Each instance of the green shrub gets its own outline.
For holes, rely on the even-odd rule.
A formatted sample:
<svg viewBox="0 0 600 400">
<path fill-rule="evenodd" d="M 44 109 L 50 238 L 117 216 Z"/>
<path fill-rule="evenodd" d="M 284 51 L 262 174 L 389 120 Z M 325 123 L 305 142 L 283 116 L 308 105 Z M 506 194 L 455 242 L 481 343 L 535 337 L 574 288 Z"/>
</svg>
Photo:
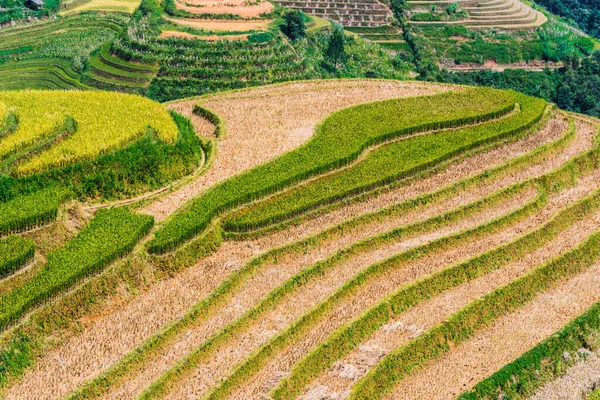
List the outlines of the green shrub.
<svg viewBox="0 0 600 400">
<path fill-rule="evenodd" d="M 33 258 L 35 251 L 35 245 L 31 240 L 27 240 L 20 236 L 15 235 L 0 240 L 0 278 L 5 276 L 13 272 Z"/>
</svg>

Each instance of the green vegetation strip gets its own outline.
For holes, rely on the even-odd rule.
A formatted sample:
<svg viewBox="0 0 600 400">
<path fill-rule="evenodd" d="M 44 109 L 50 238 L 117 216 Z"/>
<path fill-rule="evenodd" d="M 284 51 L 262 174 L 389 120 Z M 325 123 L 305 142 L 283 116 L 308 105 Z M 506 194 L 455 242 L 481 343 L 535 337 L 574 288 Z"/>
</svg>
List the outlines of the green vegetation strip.
<svg viewBox="0 0 600 400">
<path fill-rule="evenodd" d="M 489 251 L 471 259 L 435 273 L 404 287 L 367 311 L 361 317 L 341 328 L 298 363 L 294 367 L 290 375 L 284 379 L 272 394 L 275 399 L 289 398 L 301 394 L 302 390 L 315 378 L 369 337 L 392 318 L 401 314 L 410 308 L 447 290 L 484 275 L 518 260 L 523 256 L 546 244 L 560 235 L 567 228 L 596 210 L 595 198 L 577 204 L 562 211 L 541 227 L 509 243 Z"/>
<path fill-rule="evenodd" d="M 0 278 L 5 276 L 15 271 L 32 259 L 35 252 L 35 246 L 33 241 L 25 239 L 21 236 L 14 235 L 0 240 Z"/>
<path fill-rule="evenodd" d="M 234 390 L 245 382 L 267 364 L 276 353 L 280 352 L 292 342 L 313 327 L 338 305 L 343 301 L 354 295 L 359 287 L 375 277 L 385 272 L 386 268 L 400 268 L 396 263 L 405 265 L 410 256 L 418 258 L 422 256 L 418 251 L 414 254 L 410 251 L 406 254 L 401 254 L 397 257 L 398 261 L 393 257 L 383 262 L 382 266 L 376 264 L 350 281 L 340 289 L 301 318 L 279 335 L 270 341 L 240 365 L 236 369 L 228 378 L 215 387 L 207 398 L 218 399 L 227 397 Z M 466 211 L 482 211 L 482 204 L 494 203 L 510 194 L 516 193 L 531 186 L 525 185 L 519 185 L 507 189 L 474 203 L 438 218 L 444 218 L 459 219 L 467 216 Z M 545 203 L 546 197 L 544 193 L 540 193 L 536 198 L 517 211 L 512 216 L 518 219 L 530 214 Z M 294 373 L 307 376 L 313 375 L 321 368 L 328 367 L 324 363 L 334 361 L 331 359 L 320 359 L 317 365 L 311 365 L 311 370 L 304 370 L 293 368 L 291 380 L 299 378 Z M 279 389 L 271 393 L 272 398 L 291 398 L 300 394 L 303 385 L 298 387 L 297 393 L 292 393 L 288 383 L 285 390 Z M 302 368 L 308 367 L 313 361 L 301 362 Z M 489 223 L 493 224 L 503 220 L 501 218 Z M 430 250 L 424 250 L 428 255 Z M 428 249 L 425 245 L 421 249 Z M 330 345 L 324 344 L 324 348 Z"/>
<path fill-rule="evenodd" d="M 482 329 L 493 324 L 496 320 L 517 310 L 532 300 L 541 292 L 584 271 L 600 259 L 600 232 L 597 232 L 576 248 L 545 264 L 528 274 L 470 304 L 443 323 L 435 327 L 415 340 L 391 353 L 354 386 L 349 399 L 377 399 L 382 397 L 393 389 L 400 380 L 424 367 L 426 363 L 434 359 L 438 359 L 448 352 L 452 347 L 460 345 Z M 592 202 L 597 204 L 600 197 L 597 192 L 592 198 Z"/>
<path fill-rule="evenodd" d="M 3 329 L 17 320 L 32 308 L 50 298 L 57 293 L 70 287 L 91 274 L 100 271 L 108 264 L 131 251 L 140 239 L 148 233 L 153 224 L 153 218 L 149 216 L 136 215 L 123 208 L 100 210 L 90 224 L 71 241 L 61 248 L 48 254 L 48 262 L 39 274 L 22 286 L 12 290 L 0 297 L 0 328 Z"/>
<path fill-rule="evenodd" d="M 542 119 L 531 128 L 509 137 L 499 142 L 493 142 L 469 151 L 426 170 L 386 186 L 379 188 L 320 207 L 287 220 L 255 230 L 242 232 L 226 231 L 222 232 L 225 238 L 233 240 L 257 238 L 295 226 L 319 215 L 327 213 L 349 204 L 366 201 L 384 191 L 415 182 L 419 179 L 424 179 L 442 171 L 458 161 L 467 159 L 475 154 L 485 152 L 495 148 L 501 144 L 507 144 L 521 139 L 544 127 L 553 115 L 557 118 L 564 118 L 553 113 L 553 107 L 549 105 Z M 476 185 L 480 185 L 485 181 L 490 181 L 509 172 L 518 170 L 545 160 L 568 146 L 576 137 L 575 123 L 569 118 L 569 127 L 558 140 L 543 145 L 523 155 L 513 158 L 506 162 L 476 175 L 468 177 L 437 190 L 376 211 L 357 218 L 357 220 L 396 213 L 412 208 L 417 204 L 423 204 L 440 201 Z"/>
<path fill-rule="evenodd" d="M 418 132 L 459 126 L 488 120 L 506 114 L 513 109 L 516 94 L 511 92 L 493 91 L 489 89 L 477 89 L 431 96 L 386 101 L 356 106 L 333 114 L 318 129 L 314 137 L 308 144 L 273 161 L 246 172 L 215 186 L 190 202 L 179 212 L 169 218 L 150 243 L 148 248 L 151 253 L 163 253 L 175 248 L 205 229 L 217 214 L 239 205 L 259 198 L 291 184 L 346 164 L 358 157 L 366 148 L 393 138 Z M 381 116 L 395 116 L 386 118 Z"/>
<path fill-rule="evenodd" d="M 525 399 L 535 394 L 536 390 L 545 383 L 557 378 L 566 372 L 569 367 L 577 362 L 577 358 L 565 359 L 565 353 L 576 354 L 582 349 L 597 351 L 600 346 L 598 339 L 600 335 L 600 303 L 597 303 L 581 316 L 571 322 L 562 329 L 492 375 L 479 383 L 471 390 L 462 394 L 459 398 L 460 400 L 493 399 L 503 398 L 510 399 Z M 590 395 L 589 400 L 594 400 Z"/>
<path fill-rule="evenodd" d="M 56 218 L 60 204 L 66 198 L 67 192 L 62 189 L 50 188 L 45 190 L 22 196 L 8 202 L 0 203 L 0 234 L 5 234 L 21 232 L 52 221 Z"/>
<path fill-rule="evenodd" d="M 498 141 L 528 129 L 542 118 L 546 105 L 545 101 L 518 94 L 515 99 L 520 106 L 520 112 L 507 118 L 475 126 L 444 131 L 432 134 L 418 136 L 386 145 L 372 151 L 366 159 L 347 169 L 290 190 L 284 193 L 249 207 L 225 222 L 225 230 L 244 231 L 256 229 L 284 220 L 322 205 L 330 203 L 353 194 L 357 194 L 395 181 L 413 175 L 467 151 L 491 142 Z"/>
<path fill-rule="evenodd" d="M 588 400 L 600 400 L 600 389 L 596 389 L 598 390 L 595 390 L 591 393 L 589 395 L 587 399 Z"/>
<path fill-rule="evenodd" d="M 324 260 L 316 263 L 310 267 L 305 269 L 274 290 L 255 307 L 233 322 L 200 346 L 155 382 L 142 394 L 141 399 L 164 398 L 177 383 L 200 363 L 251 325 L 267 312 L 275 309 L 280 302 L 291 295 L 299 288 L 320 277 L 325 273 L 354 256 L 366 251 L 370 251 L 383 245 L 403 240 L 408 236 L 441 227 L 478 209 L 467 206 L 440 217 L 409 225 L 372 237 L 362 240 Z M 322 304 L 320 308 L 309 315 L 311 317 L 319 317 L 339 300 L 348 295 L 362 285 L 386 272 L 402 268 L 414 260 L 435 252 L 458 247 L 517 222 L 528 215 L 543 204 L 544 196 L 538 196 L 524 207 L 487 224 L 446 237 L 435 240 L 428 244 L 416 247 L 368 267 L 347 283 L 332 296 L 335 300 Z M 510 191 L 488 199 L 493 202 L 507 197 Z M 305 320 L 299 326 L 305 325 Z"/>
</svg>

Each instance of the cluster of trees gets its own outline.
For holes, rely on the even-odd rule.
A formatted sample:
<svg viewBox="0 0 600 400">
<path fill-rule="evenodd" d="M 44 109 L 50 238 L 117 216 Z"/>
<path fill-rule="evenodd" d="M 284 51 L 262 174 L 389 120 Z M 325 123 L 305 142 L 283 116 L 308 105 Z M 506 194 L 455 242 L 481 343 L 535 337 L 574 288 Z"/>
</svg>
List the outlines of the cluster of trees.
<svg viewBox="0 0 600 400">
<path fill-rule="evenodd" d="M 571 20 L 575 22 L 580 28 L 596 38 L 600 38 L 600 2 L 597 0 L 536 0 L 536 2 L 544 6 L 551 12 Z"/>
<path fill-rule="evenodd" d="M 507 70 L 503 72 L 482 71 L 463 73 L 455 73 L 442 71 L 430 77 L 437 81 L 470 85 L 492 86 L 503 89 L 512 89 L 546 99 L 555 103 L 562 109 L 600 117 L 600 52 L 596 52 L 592 57 L 574 61 L 561 70 L 547 70 L 543 72 L 535 72 L 520 70 Z"/>
<path fill-rule="evenodd" d="M 346 37 L 343 27 L 337 23 L 332 23 L 333 25 L 324 54 L 325 59 L 331 69 L 337 70 L 343 67 L 344 63 L 348 58 L 345 47 Z M 280 27 L 282 31 L 290 40 L 295 41 L 306 37 L 306 16 L 299 11 L 296 10 L 285 13 L 284 17 L 284 23 Z"/>
</svg>

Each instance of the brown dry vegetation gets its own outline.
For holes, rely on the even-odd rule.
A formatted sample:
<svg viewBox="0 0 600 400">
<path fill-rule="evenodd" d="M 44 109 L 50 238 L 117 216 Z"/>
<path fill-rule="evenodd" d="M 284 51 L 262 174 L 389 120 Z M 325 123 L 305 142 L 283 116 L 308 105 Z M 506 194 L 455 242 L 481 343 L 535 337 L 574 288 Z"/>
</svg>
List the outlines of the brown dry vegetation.
<svg viewBox="0 0 600 400">
<path fill-rule="evenodd" d="M 462 285 L 415 307 L 382 327 L 369 339 L 362 343 L 351 353 L 338 362 L 306 391 L 305 396 L 310 399 L 310 393 L 326 390 L 328 395 L 350 391 L 352 385 L 365 375 L 378 361 L 390 352 L 444 321 L 469 303 L 518 278 L 537 266 L 575 247 L 600 228 L 600 212 L 591 217 L 570 227 L 558 238 L 530 253 L 517 262 L 510 264 L 479 278 Z M 594 175 L 585 186 L 593 188 Z"/>
<path fill-rule="evenodd" d="M 237 40 L 245 40 L 248 38 L 248 34 L 236 35 L 196 35 L 185 32 L 175 31 L 162 31 L 160 35 L 161 38 L 176 38 L 197 39 L 207 41 L 213 41 L 228 40 L 232 41 Z"/>
<path fill-rule="evenodd" d="M 600 301 L 600 263 L 580 274 L 540 294 L 531 302 L 518 311 L 501 318 L 493 326 L 478 333 L 472 339 L 450 351 L 443 359 L 413 376 L 406 379 L 386 398 L 391 399 L 403 398 L 440 400 L 445 399 L 453 399 L 462 392 L 494 372 L 558 330 L 567 323 L 584 312 L 595 303 Z"/>
</svg>

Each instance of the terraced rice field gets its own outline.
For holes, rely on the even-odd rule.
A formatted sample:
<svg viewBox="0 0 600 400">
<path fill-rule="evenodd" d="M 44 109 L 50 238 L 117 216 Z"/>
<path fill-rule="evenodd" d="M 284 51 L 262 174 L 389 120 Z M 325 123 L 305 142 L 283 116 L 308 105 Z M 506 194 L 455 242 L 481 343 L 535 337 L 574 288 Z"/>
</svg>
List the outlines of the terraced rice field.
<svg viewBox="0 0 600 400">
<path fill-rule="evenodd" d="M 198 135 L 217 146 L 209 169 L 162 197 L 123 209 L 101 210 L 94 218 L 88 205 L 57 218 L 57 223 L 25 238 L 1 242 L 13 255 L 6 262 L 10 271 L 25 269 L 0 281 L 0 299 L 12 299 L 44 263 L 39 254 L 47 255 L 51 271 L 76 251 L 94 253 L 93 239 L 115 234 L 103 227 L 108 223 L 125 238 L 119 248 L 105 248 L 107 254 L 129 254 L 33 312 L 0 337 L 9 361 L 24 353 L 33 364 L 14 361 L 2 377 L 5 399 L 191 399 L 380 399 L 496 399 L 504 393 L 512 398 L 546 399 L 567 385 L 578 396 L 595 396 L 600 332 L 600 157 L 598 120 L 561 111 L 543 101 L 512 92 L 411 82 L 365 80 L 299 82 L 210 95 L 168 103 L 168 108 L 190 118 Z M 65 241 L 53 249 L 41 239 L 52 233 Z M 12 248 L 34 242 L 37 258 Z M 92 219 L 81 227 L 72 228 L 79 219 Z M 151 234 L 146 234 L 152 219 L 158 224 Z M 0 305 L 0 318 L 9 310 Z"/>
<path fill-rule="evenodd" d="M 326 1 L 328 0 L 277 0 L 277 4 L 286 7 L 298 9 L 306 14 L 332 20 L 339 23 L 345 27 L 369 27 L 374 28 L 388 25 L 392 17 L 392 13 L 389 7 L 385 4 L 377 0 L 366 0 L 362 1 L 344 0 Z"/>
<path fill-rule="evenodd" d="M 466 0 L 462 0 L 457 2 L 467 13 L 468 17 L 465 19 L 459 19 L 455 21 L 432 22 L 416 21 L 410 21 L 411 24 L 420 25 L 462 25 L 471 28 L 494 28 L 517 29 L 529 29 L 536 28 L 546 23 L 548 19 L 540 12 L 535 10 L 528 5 L 518 0 L 486 0 L 480 1 Z M 444 8 L 453 2 L 447 1 L 413 1 L 409 0 L 408 3 L 413 11 L 428 12 L 433 4 L 443 10 Z"/>
<path fill-rule="evenodd" d="M 177 0 L 176 5 L 177 9 L 187 12 L 193 16 L 196 15 L 203 17 L 210 17 L 210 15 L 221 15 L 226 14 L 248 19 L 257 18 L 263 14 L 267 14 L 273 10 L 274 6 L 270 2 L 263 0 L 259 0 L 250 2 L 241 0 L 230 0 L 226 2 L 215 0 L 189 0 L 187 1 Z"/>
<path fill-rule="evenodd" d="M 154 65 L 129 62 L 121 59 L 110 52 L 112 43 L 108 42 L 102 46 L 98 52 L 88 60 L 88 70 L 84 75 L 81 80 L 91 86 L 101 89 L 106 90 L 143 94 L 158 71 L 158 67 Z"/>
<path fill-rule="evenodd" d="M 372 28 L 366 27 L 347 27 L 346 30 L 379 44 L 384 48 L 393 51 L 410 53 L 411 51 L 409 46 L 404 39 L 403 34 L 400 28 L 384 25 L 383 26 Z"/>
<path fill-rule="evenodd" d="M 86 12 L 92 12 L 96 11 L 101 12 L 116 12 L 132 14 L 142 1 L 138 0 L 70 0 L 63 3 L 62 6 L 65 10 L 60 13 L 66 16 Z"/>
</svg>

